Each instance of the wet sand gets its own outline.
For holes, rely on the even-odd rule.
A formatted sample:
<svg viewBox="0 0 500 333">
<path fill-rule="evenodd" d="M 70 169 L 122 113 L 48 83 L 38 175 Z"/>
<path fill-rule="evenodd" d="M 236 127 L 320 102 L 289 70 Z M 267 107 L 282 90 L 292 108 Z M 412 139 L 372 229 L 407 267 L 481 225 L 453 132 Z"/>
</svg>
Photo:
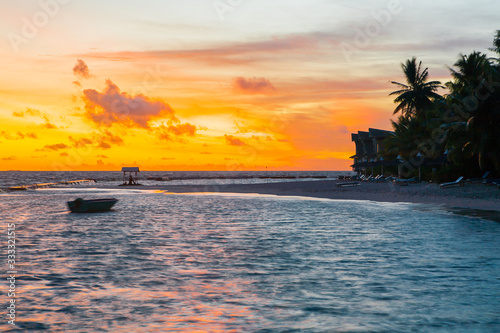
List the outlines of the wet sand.
<svg viewBox="0 0 500 333">
<path fill-rule="evenodd" d="M 177 193 L 210 192 L 241 193 L 251 193 L 294 196 L 303 196 L 321 198 L 352 200 L 367 200 L 379 202 L 401 202 L 444 205 L 451 208 L 482 210 L 500 212 L 500 190 L 493 186 L 486 186 L 482 184 L 467 184 L 463 186 L 445 189 L 440 189 L 437 184 L 424 182 L 407 186 L 399 186 L 392 183 L 379 183 L 359 182 L 361 186 L 340 188 L 335 185 L 344 181 L 335 180 L 323 180 L 319 181 L 307 181 L 274 183 L 252 184 L 210 185 L 206 186 L 190 185 L 129 186 L 115 187 L 124 189 L 128 188 L 150 190 L 159 190 Z"/>
</svg>

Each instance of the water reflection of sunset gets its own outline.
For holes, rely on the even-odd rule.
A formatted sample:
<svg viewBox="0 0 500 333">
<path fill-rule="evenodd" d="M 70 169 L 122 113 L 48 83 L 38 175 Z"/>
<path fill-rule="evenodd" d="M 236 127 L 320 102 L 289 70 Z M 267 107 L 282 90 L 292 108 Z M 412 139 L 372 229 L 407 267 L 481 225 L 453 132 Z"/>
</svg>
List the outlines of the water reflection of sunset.
<svg viewBox="0 0 500 333">
<path fill-rule="evenodd" d="M 226 331 L 233 325 L 242 325 L 235 323 L 235 318 L 245 318 L 245 322 L 251 327 L 253 314 L 249 307 L 243 303 L 255 301 L 247 298 L 257 297 L 238 287 L 238 283 L 223 283 L 197 282 L 192 278 L 190 283 L 185 285 L 176 287 L 162 286 L 161 282 L 149 289 L 134 288 L 124 288 L 116 285 L 96 283 L 90 290 L 80 288 L 77 283 L 69 283 L 66 287 L 67 293 L 58 293 L 54 295 L 53 286 L 41 283 L 23 287 L 22 295 L 24 307 L 30 305 L 29 322 L 53 325 L 63 322 L 68 323 L 72 322 L 72 316 L 81 315 L 82 311 L 93 318 L 93 322 L 115 332 L 124 332 L 132 330 L 139 330 L 142 325 L 148 326 L 148 331 L 184 330 L 189 326 L 189 331 L 212 332 L 219 332 Z M 130 320 L 137 322 L 135 327 L 130 327 Z M 50 313 L 46 311 L 48 304 L 52 304 Z M 127 324 L 121 327 L 120 322 L 127 320 Z M 245 298 L 246 302 L 237 302 Z"/>
</svg>

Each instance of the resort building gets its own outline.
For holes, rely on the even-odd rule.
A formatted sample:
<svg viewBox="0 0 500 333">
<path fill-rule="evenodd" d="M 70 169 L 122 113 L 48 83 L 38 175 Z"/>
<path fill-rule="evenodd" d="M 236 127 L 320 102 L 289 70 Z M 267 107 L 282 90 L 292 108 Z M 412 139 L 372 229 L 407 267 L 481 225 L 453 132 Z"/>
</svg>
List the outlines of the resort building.
<svg viewBox="0 0 500 333">
<path fill-rule="evenodd" d="M 369 131 L 358 131 L 358 133 L 352 133 L 352 140 L 355 144 L 356 154 L 350 157 L 354 160 L 352 165 L 353 171 L 360 172 L 368 167 L 372 167 L 377 165 L 381 165 L 383 161 L 379 153 L 384 150 L 384 146 L 383 142 L 385 138 L 394 135 L 394 132 L 384 130 L 369 128 Z"/>
</svg>

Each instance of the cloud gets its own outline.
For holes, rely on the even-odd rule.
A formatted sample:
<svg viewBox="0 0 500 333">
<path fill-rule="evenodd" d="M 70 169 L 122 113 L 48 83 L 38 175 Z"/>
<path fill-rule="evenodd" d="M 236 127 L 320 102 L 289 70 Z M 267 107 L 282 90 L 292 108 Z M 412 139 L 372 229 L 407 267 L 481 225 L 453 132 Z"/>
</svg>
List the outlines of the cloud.
<svg viewBox="0 0 500 333">
<path fill-rule="evenodd" d="M 269 135 L 265 136 L 264 136 L 253 135 L 249 138 L 259 143 L 263 143 L 263 141 L 268 141 L 266 142 L 272 141 L 272 139 Z"/>
<path fill-rule="evenodd" d="M 43 128 L 48 129 L 57 129 L 58 127 L 50 122 L 49 118 L 48 118 L 47 114 L 43 113 L 39 110 L 30 108 L 28 108 L 24 111 L 16 112 L 11 113 L 15 117 L 23 118 L 28 116 L 33 117 L 38 117 L 42 118 L 45 122 L 45 123 L 39 125 Z"/>
<path fill-rule="evenodd" d="M 9 132 L 3 131 L 1 132 L 0 133 L 0 137 L 2 137 L 8 140 L 14 140 L 18 139 Z"/>
<path fill-rule="evenodd" d="M 110 143 L 103 141 L 101 141 L 98 145 L 99 148 L 104 149 L 110 149 L 112 147 Z"/>
<path fill-rule="evenodd" d="M 37 149 L 37 151 L 56 151 L 64 149 L 66 149 L 70 148 L 69 146 L 63 143 L 58 143 L 60 144 L 46 145 L 41 149 Z"/>
<path fill-rule="evenodd" d="M 337 132 L 344 134 L 348 134 L 351 133 L 348 128 L 348 127 L 344 125 L 341 125 L 336 127 Z"/>
<path fill-rule="evenodd" d="M 66 152 L 61 153 L 59 155 L 63 157 L 66 157 L 70 155 Z"/>
<path fill-rule="evenodd" d="M 69 139 L 73 146 L 73 147 L 77 148 L 81 148 L 86 146 L 89 145 L 93 144 L 93 141 L 87 138 L 83 138 L 75 139 L 73 137 L 69 136 Z"/>
<path fill-rule="evenodd" d="M 79 59 L 77 59 L 77 62 L 73 68 L 73 74 L 79 78 L 82 79 L 87 79 L 91 77 L 89 69 L 87 65 L 83 60 Z"/>
<path fill-rule="evenodd" d="M 107 141 L 115 144 L 122 145 L 123 145 L 124 142 L 122 138 L 117 135 L 114 134 L 107 130 L 103 130 L 99 135 L 99 140 L 103 141 Z"/>
<path fill-rule="evenodd" d="M 257 77 L 247 79 L 243 77 L 237 77 L 233 79 L 233 88 L 237 91 L 241 93 L 254 94 L 268 94 L 273 93 L 277 90 L 275 88 L 269 80 L 265 78 L 255 78 Z"/>
<path fill-rule="evenodd" d="M 27 133 L 23 133 L 19 131 L 17 133 L 13 134 L 9 132 L 3 131 L 1 132 L 0 133 L 0 137 L 2 137 L 6 139 L 7 140 L 13 140 L 32 139 L 38 139 L 38 137 L 36 133 L 32 132 Z"/>
<path fill-rule="evenodd" d="M 233 43 L 229 43 L 208 48 L 176 50 L 166 50 L 138 52 L 132 51 L 106 52 L 86 53 L 86 57 L 104 58 L 112 60 L 124 61 L 133 60 L 139 58 L 154 61 L 167 59 L 172 60 L 185 60 L 205 63 L 212 66 L 245 65 L 251 65 L 261 61 L 267 61 L 271 56 L 281 57 L 285 55 L 289 57 L 294 56 L 303 57 L 304 52 L 314 53 L 318 51 L 320 43 L 326 44 L 331 42 L 332 37 L 330 33 L 316 32 L 298 35 L 295 34 L 269 38 L 259 41 Z"/>
<path fill-rule="evenodd" d="M 165 125 L 163 124 L 155 128 L 158 137 L 162 140 L 169 141 L 173 140 L 171 135 L 177 136 L 181 136 L 185 135 L 188 136 L 192 136 L 196 135 L 197 130 L 196 126 L 188 123 L 181 123 L 175 126 L 172 121 Z"/>
<path fill-rule="evenodd" d="M 188 123 L 183 123 L 185 124 L 173 125 L 169 125 L 168 127 L 168 131 L 173 134 L 178 136 L 179 135 L 183 135 L 194 136 L 196 133 L 196 126 L 193 125 Z"/>
<path fill-rule="evenodd" d="M 98 147 L 102 149 L 108 149 L 112 147 L 111 143 L 112 144 L 118 145 L 122 145 L 124 144 L 124 140 L 120 137 L 119 136 L 114 134 L 107 130 L 105 130 L 100 133 L 96 135 L 97 144 L 97 148 Z"/>
<path fill-rule="evenodd" d="M 71 136 L 67 137 L 71 143 L 72 147 L 77 148 L 83 148 L 88 146 L 92 146 L 98 148 L 104 149 L 108 149 L 112 147 L 112 144 L 117 145 L 123 145 L 124 141 L 121 137 L 115 134 L 108 130 L 104 130 L 97 133 L 92 133 L 92 135 L 89 139 L 88 137 L 74 138 Z"/>
<path fill-rule="evenodd" d="M 3 161 L 12 161 L 17 160 L 17 157 L 13 156 L 8 157 L 2 158 Z"/>
<path fill-rule="evenodd" d="M 97 155 L 97 157 L 102 158 L 108 158 L 108 156 L 100 154 L 101 155 Z"/>
<path fill-rule="evenodd" d="M 229 135 L 225 134 L 224 136 L 227 144 L 229 145 L 236 146 L 246 146 L 247 144 L 242 140 L 238 138 L 231 135 Z"/>
<path fill-rule="evenodd" d="M 122 93 L 118 87 L 109 78 L 106 82 L 106 87 L 103 92 L 99 92 L 93 89 L 86 89 L 83 91 L 86 111 L 85 116 L 94 123 L 100 126 L 110 126 L 114 124 L 120 124 L 129 127 L 135 127 L 149 129 L 149 121 L 155 118 L 168 118 L 171 120 L 176 120 L 174 112 L 169 105 L 160 100 L 154 100 L 142 95 L 132 96 L 126 93 Z"/>
<path fill-rule="evenodd" d="M 55 129 L 59 128 L 55 125 L 49 122 L 45 122 L 47 123 L 41 124 L 42 129 L 43 128 L 48 129 Z"/>
<path fill-rule="evenodd" d="M 42 116 L 42 113 L 38 110 L 30 108 L 28 108 L 23 112 L 24 111 L 17 112 L 13 112 L 13 116 L 16 117 L 34 116 Z"/>
</svg>

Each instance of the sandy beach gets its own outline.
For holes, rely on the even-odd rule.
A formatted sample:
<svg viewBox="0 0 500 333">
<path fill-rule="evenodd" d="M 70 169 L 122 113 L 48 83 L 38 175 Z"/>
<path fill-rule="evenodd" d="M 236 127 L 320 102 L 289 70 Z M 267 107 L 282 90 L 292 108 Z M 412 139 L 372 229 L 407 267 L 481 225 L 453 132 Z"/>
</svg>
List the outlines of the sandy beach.
<svg viewBox="0 0 500 333">
<path fill-rule="evenodd" d="M 251 193 L 292 196 L 302 196 L 333 199 L 356 200 L 366 200 L 380 202 L 402 202 L 443 205 L 454 208 L 495 211 L 500 212 L 500 190 L 493 186 L 486 186 L 482 184 L 467 184 L 463 186 L 445 189 L 440 189 L 438 184 L 424 182 L 407 186 L 399 186 L 392 183 L 380 183 L 360 182 L 360 186 L 339 188 L 335 185 L 344 181 L 335 180 L 323 180 L 319 181 L 304 181 L 277 183 L 251 184 L 237 184 L 216 186 L 176 185 L 171 185 L 120 187 L 137 189 L 160 190 L 176 193 L 211 192 L 240 193 Z"/>
</svg>

